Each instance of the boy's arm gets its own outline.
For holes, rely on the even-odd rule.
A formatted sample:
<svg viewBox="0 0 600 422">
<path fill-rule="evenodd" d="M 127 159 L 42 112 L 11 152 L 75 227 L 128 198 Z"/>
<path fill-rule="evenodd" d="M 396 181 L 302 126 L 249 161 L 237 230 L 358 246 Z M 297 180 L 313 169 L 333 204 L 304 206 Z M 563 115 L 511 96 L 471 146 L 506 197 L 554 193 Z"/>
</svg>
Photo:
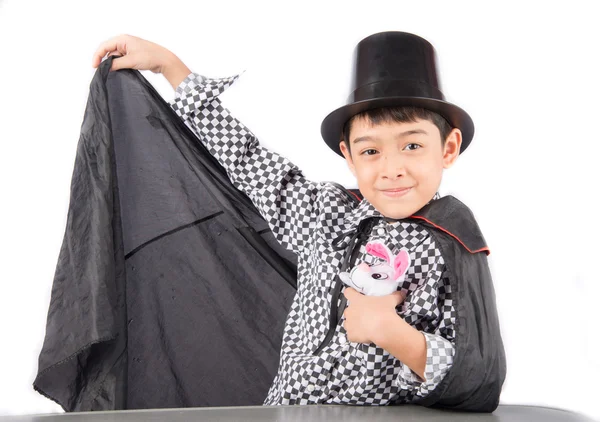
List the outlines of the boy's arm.
<svg viewBox="0 0 600 422">
<path fill-rule="evenodd" d="M 195 133 L 202 143 L 226 171 L 233 185 L 249 197 L 269 224 L 277 240 L 288 249 L 298 253 L 306 243 L 319 215 L 319 207 L 314 204 L 320 200 L 324 186 L 307 180 L 295 165 L 283 157 L 262 147 L 252 132 L 233 116 L 222 105 L 218 96 L 237 79 L 237 76 L 219 79 L 210 79 L 191 72 L 177 87 L 172 108 Z M 339 208 L 340 216 L 344 210 Z"/>
<path fill-rule="evenodd" d="M 381 339 L 382 347 L 403 362 L 403 370 L 396 381 L 399 386 L 415 390 L 417 396 L 424 397 L 434 390 L 447 374 L 453 363 L 455 352 L 455 315 L 452 291 L 443 260 L 440 256 L 437 262 L 427 276 L 427 283 L 414 291 L 412 295 L 418 295 L 418 299 L 412 298 L 413 313 L 426 311 L 428 315 L 432 315 L 428 321 L 426 331 L 422 325 L 417 329 L 395 313 L 396 323 L 392 323 L 384 329 L 384 335 Z M 410 353 L 406 362 L 396 355 L 406 353 L 405 348 L 414 353 L 416 348 L 420 353 L 417 361 L 412 360 Z M 397 335 L 399 331 L 409 332 L 413 334 L 405 340 L 413 339 L 409 343 Z M 427 303 L 425 299 L 431 296 L 437 298 L 429 305 L 424 305 L 422 311 L 418 309 L 420 303 Z"/>
<path fill-rule="evenodd" d="M 403 388 L 415 389 L 418 396 L 423 397 L 435 389 L 442 380 L 451 367 L 455 350 L 453 343 L 441 335 L 419 331 L 407 323 L 397 314 L 387 319 L 376 343 L 380 347 L 386 350 L 403 363 L 403 370 L 396 382 Z"/>
<path fill-rule="evenodd" d="M 333 202 L 328 203 L 326 217 L 331 223 L 341 219 L 347 205 L 343 195 L 339 195 L 339 189 L 330 184 L 317 184 L 306 180 L 299 169 L 288 160 L 261 147 L 253 134 L 222 107 L 218 96 L 237 78 L 209 79 L 192 73 L 178 57 L 166 48 L 152 42 L 129 35 L 119 35 L 100 44 L 93 56 L 92 65 L 96 68 L 106 54 L 123 56 L 113 60 L 111 70 L 128 68 L 162 73 L 176 90 L 175 99 L 171 105 L 177 113 L 196 134 L 203 144 L 225 169 L 233 184 L 248 195 L 269 224 L 277 240 L 288 249 L 298 253 L 307 241 L 319 215 L 320 206 L 314 204 L 323 199 L 318 195 L 332 195 Z"/>
<path fill-rule="evenodd" d="M 435 301 L 426 312 L 430 315 L 438 315 L 427 320 L 428 332 L 416 328 L 397 313 L 396 308 L 405 298 L 399 291 L 389 296 L 366 296 L 350 288 L 344 290 L 349 304 L 344 313 L 345 319 L 344 325 L 350 342 L 374 343 L 379 347 L 387 351 L 401 363 L 402 369 L 395 381 L 397 386 L 403 389 L 414 391 L 417 396 L 424 397 L 434 390 L 443 379 L 452 365 L 455 351 L 454 340 L 454 319 L 452 310 L 450 282 L 436 270 L 430 272 L 426 283 L 412 292 L 411 307 L 415 308 L 415 304 L 426 304 L 425 297 L 436 297 Z M 411 317 L 418 316 L 422 313 L 414 308 Z"/>
</svg>

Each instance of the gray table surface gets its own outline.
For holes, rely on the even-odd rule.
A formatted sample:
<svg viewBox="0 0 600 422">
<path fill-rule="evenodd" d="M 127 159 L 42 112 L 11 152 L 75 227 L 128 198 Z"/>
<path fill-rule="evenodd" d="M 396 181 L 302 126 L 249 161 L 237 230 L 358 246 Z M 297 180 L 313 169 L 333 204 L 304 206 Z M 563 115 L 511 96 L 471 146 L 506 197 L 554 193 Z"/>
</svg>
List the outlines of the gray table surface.
<svg viewBox="0 0 600 422">
<path fill-rule="evenodd" d="M 577 413 L 547 407 L 514 405 L 500 405 L 493 414 L 484 414 L 456 412 L 430 409 L 412 405 L 384 407 L 314 405 L 310 406 L 276 406 L 193 408 L 179 409 L 137 410 L 71 413 L 40 415 L 0 416 L 0 422 L 73 422 L 77 421 L 94 422 L 150 422 L 159 421 L 186 422 L 190 421 L 199 422 L 209 421 L 220 422 L 249 421 L 314 422 L 328 421 L 355 422 L 377 421 L 386 422 L 434 422 L 441 421 L 456 422 L 460 421 L 531 422 L 593 422 L 593 420 Z"/>
</svg>

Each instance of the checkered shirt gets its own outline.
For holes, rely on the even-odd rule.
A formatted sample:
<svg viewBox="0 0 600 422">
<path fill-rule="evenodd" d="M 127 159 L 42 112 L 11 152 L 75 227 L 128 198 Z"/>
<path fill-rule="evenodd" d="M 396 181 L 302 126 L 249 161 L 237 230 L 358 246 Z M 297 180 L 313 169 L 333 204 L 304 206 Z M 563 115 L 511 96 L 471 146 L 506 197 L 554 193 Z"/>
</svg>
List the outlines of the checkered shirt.
<svg viewBox="0 0 600 422">
<path fill-rule="evenodd" d="M 233 184 L 250 198 L 269 224 L 277 240 L 298 255 L 298 288 L 285 325 L 278 372 L 265 400 L 265 405 L 328 403 L 366 405 L 383 405 L 393 403 L 407 403 L 424 397 L 436 387 L 453 364 L 455 314 L 450 283 L 445 274 L 445 263 L 434 240 L 423 226 L 413 221 L 385 222 L 381 214 L 365 199 L 357 205 L 336 183 L 308 181 L 293 163 L 277 154 L 262 147 L 249 129 L 231 115 L 222 105 L 218 96 L 239 77 L 213 79 L 192 73 L 178 86 L 171 106 L 196 134 L 202 143 L 224 168 Z M 317 355 L 313 354 L 323 340 L 329 328 L 329 314 L 333 287 L 346 250 L 332 246 L 333 240 L 355 231 L 361 221 L 370 217 L 378 218 L 367 240 L 382 240 L 395 254 L 401 247 L 409 250 L 411 264 L 400 289 L 408 295 L 397 312 L 404 320 L 422 332 L 426 340 L 427 355 L 424 380 L 384 349 L 372 344 L 348 342 L 342 320 L 337 326 L 332 340 Z M 378 263 L 380 259 L 367 254 L 363 243 L 353 266 L 361 262 Z"/>
</svg>

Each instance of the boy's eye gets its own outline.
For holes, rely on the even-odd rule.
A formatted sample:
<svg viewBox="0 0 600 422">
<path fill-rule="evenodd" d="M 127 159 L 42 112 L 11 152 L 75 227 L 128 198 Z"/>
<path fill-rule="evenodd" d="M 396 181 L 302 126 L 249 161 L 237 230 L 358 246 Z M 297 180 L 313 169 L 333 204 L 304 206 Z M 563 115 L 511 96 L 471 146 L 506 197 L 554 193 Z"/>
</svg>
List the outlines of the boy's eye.
<svg viewBox="0 0 600 422">
<path fill-rule="evenodd" d="M 363 155 L 373 155 L 377 153 L 377 150 L 373 149 L 366 149 L 360 154 Z"/>
<path fill-rule="evenodd" d="M 413 143 L 406 145 L 405 149 L 408 150 L 415 150 L 421 147 L 420 145 Z"/>
</svg>

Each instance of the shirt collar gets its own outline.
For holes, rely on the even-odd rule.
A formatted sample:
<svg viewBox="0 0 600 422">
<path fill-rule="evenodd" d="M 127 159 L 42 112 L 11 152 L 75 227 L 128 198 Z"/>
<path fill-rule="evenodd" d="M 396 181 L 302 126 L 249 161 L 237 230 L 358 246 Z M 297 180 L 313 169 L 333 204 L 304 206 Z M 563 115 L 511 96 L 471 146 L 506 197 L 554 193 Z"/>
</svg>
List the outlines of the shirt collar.
<svg viewBox="0 0 600 422">
<path fill-rule="evenodd" d="M 365 199 L 363 199 L 346 217 L 344 221 L 346 226 L 346 230 L 356 228 L 360 222 L 366 218 L 372 217 L 376 217 L 383 218 L 383 215 L 378 211 L 375 208 L 370 202 Z"/>
</svg>

